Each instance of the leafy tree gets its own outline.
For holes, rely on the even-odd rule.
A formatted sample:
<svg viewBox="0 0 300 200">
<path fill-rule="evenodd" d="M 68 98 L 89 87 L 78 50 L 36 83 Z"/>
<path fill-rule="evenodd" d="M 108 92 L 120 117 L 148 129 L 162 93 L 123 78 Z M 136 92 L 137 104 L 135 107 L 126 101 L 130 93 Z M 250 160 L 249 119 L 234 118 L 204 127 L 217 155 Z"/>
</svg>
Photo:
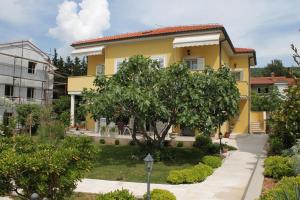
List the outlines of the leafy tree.
<svg viewBox="0 0 300 200">
<path fill-rule="evenodd" d="M 59 57 L 57 52 L 55 48 L 54 50 L 54 54 L 52 60 L 52 64 L 56 66 L 57 70 L 55 71 L 54 82 L 54 99 L 58 98 L 63 95 L 66 95 L 66 91 L 67 77 L 70 76 L 79 76 L 86 75 L 87 71 L 87 65 L 85 57 L 81 60 L 77 57 L 74 58 L 74 61 L 71 57 L 67 57 L 65 61 L 62 57 Z"/>
<path fill-rule="evenodd" d="M 283 100 L 283 97 L 279 92 L 277 87 L 273 87 L 272 89 L 271 87 L 268 93 L 262 93 L 252 92 L 251 97 L 251 110 L 254 111 L 265 111 L 270 112 L 274 111 L 278 108 L 280 104 Z"/>
<path fill-rule="evenodd" d="M 296 64 L 300 67 L 300 56 L 298 52 L 298 50 L 292 43 L 291 47 L 294 52 L 293 54 L 293 58 Z"/>
<path fill-rule="evenodd" d="M 10 117 L 9 116 L 7 123 L 0 123 L 0 136 L 4 136 L 9 137 L 13 136 L 15 133 L 16 124 L 16 120 L 14 116 Z"/>
<path fill-rule="evenodd" d="M 281 105 L 278 110 L 275 111 L 272 116 L 272 128 L 273 134 L 281 140 L 285 148 L 289 148 L 293 146 L 295 144 L 296 138 L 300 138 L 300 100 L 299 102 L 300 96 L 300 87 L 296 86 L 291 86 L 287 91 L 285 99 L 281 104 Z"/>
<path fill-rule="evenodd" d="M 21 124 L 23 127 L 27 127 L 29 129 L 34 128 L 32 129 L 36 129 L 39 124 L 41 111 L 41 106 L 36 104 L 20 104 L 22 105 L 17 105 L 16 109 L 17 115 L 17 122 Z M 30 128 L 29 126 L 30 123 Z"/>
<path fill-rule="evenodd" d="M 272 59 L 271 63 L 270 63 L 264 68 L 263 75 L 266 76 L 271 76 L 271 73 L 274 73 L 276 77 L 277 76 L 288 76 L 289 74 L 288 69 L 284 67 L 282 61 L 280 60 L 275 60 L 277 59 L 273 60 Z"/>
<path fill-rule="evenodd" d="M 12 138 L 6 138 L 0 137 L 0 195 L 10 194 L 11 192 L 15 192 L 19 198 L 29 200 L 32 193 L 37 192 L 40 196 L 55 200 L 60 200 L 65 199 L 71 195 L 76 186 L 77 182 L 81 180 L 92 165 L 92 160 L 95 155 L 96 151 L 90 139 L 83 137 L 68 137 L 55 145 L 37 143 L 28 137 L 20 136 Z"/>
<path fill-rule="evenodd" d="M 64 123 L 65 126 L 69 126 L 70 122 L 70 97 L 68 96 L 61 96 L 60 98 L 53 101 L 53 111 L 57 116 L 57 120 L 58 120 Z"/>
<path fill-rule="evenodd" d="M 83 96 L 85 111 L 90 113 L 96 119 L 102 116 L 106 117 L 108 121 L 116 121 L 121 118 L 133 118 L 133 140 L 140 144 L 142 143 L 136 137 L 137 133 L 141 133 L 148 144 L 152 144 L 157 147 L 162 147 L 164 139 L 172 126 L 179 125 L 183 125 L 194 129 L 198 129 L 202 132 L 209 134 L 213 132 L 217 126 L 236 114 L 238 110 L 239 100 L 239 93 L 235 81 L 227 67 L 222 67 L 216 71 L 209 68 L 202 73 L 192 73 L 185 64 L 173 64 L 165 69 L 161 69 L 158 62 L 140 55 L 129 58 L 122 63 L 117 73 L 110 78 L 103 76 L 98 76 L 94 82 L 96 90 L 84 91 Z M 145 129 L 146 122 L 153 127 L 154 133 L 153 138 L 148 135 Z M 163 122 L 165 125 L 163 129 L 159 131 L 158 122 Z"/>
</svg>

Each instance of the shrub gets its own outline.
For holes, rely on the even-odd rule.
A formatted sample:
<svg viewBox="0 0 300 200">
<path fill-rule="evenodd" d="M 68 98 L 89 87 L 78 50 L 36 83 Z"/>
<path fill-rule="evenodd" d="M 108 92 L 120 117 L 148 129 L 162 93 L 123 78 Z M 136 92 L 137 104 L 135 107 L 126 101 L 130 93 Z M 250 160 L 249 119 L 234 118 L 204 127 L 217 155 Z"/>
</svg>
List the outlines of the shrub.
<svg viewBox="0 0 300 200">
<path fill-rule="evenodd" d="M 280 179 L 284 176 L 292 176 L 295 174 L 294 171 L 294 163 L 293 159 L 289 157 L 275 156 L 271 156 L 266 159 L 264 163 L 265 167 L 265 173 L 264 171 L 265 176 L 271 177 L 276 179 Z"/>
<path fill-rule="evenodd" d="M 284 146 L 284 149 L 291 148 L 296 142 L 296 138 L 300 138 L 300 127 L 299 125 L 300 117 L 299 113 L 300 107 L 299 101 L 300 97 L 300 87 L 296 86 L 290 86 L 286 92 L 285 100 L 283 101 L 277 110 L 273 113 L 272 114 L 271 126 L 273 133 L 281 139 Z"/>
<path fill-rule="evenodd" d="M 100 144 L 105 144 L 105 139 L 101 138 L 100 140 Z"/>
<path fill-rule="evenodd" d="M 43 144 L 28 137 L 18 136 L 7 139 L 8 143 L 0 149 L 5 150 L 0 152 L 0 196 L 13 192 L 15 188 L 23 193 L 15 194 L 22 199 L 30 199 L 30 195 L 35 192 L 42 196 L 52 200 L 56 200 L 67 199 L 67 197 L 71 196 L 78 183 L 93 166 L 93 160 L 97 152 L 90 138 L 80 137 L 68 137 L 55 144 Z"/>
<path fill-rule="evenodd" d="M 213 173 L 213 169 L 210 166 L 200 163 L 199 164 L 193 167 L 181 170 L 174 170 L 170 171 L 169 176 L 168 174 L 167 181 L 170 183 L 175 184 L 190 183 L 194 183 L 201 182 L 205 180 L 207 176 L 211 175 Z"/>
<path fill-rule="evenodd" d="M 119 145 L 120 143 L 121 142 L 117 139 L 116 141 L 115 139 L 115 145 Z"/>
<path fill-rule="evenodd" d="M 174 194 L 167 190 L 159 189 L 155 189 L 151 191 L 150 196 L 151 196 L 151 200 L 176 200 L 176 198 Z M 144 200 L 146 200 L 147 194 L 144 194 Z"/>
<path fill-rule="evenodd" d="M 133 195 L 133 194 L 128 191 L 129 190 L 123 189 L 121 190 L 117 190 L 107 193 L 98 195 L 96 199 L 97 200 L 136 200 L 136 199 Z"/>
<path fill-rule="evenodd" d="M 130 140 L 129 143 L 130 146 L 134 146 L 136 144 L 134 140 Z"/>
<path fill-rule="evenodd" d="M 203 148 L 208 146 L 212 144 L 213 144 L 212 141 L 211 137 L 207 136 L 203 134 L 199 134 L 201 135 L 197 135 L 195 139 L 195 141 L 193 145 L 195 147 L 199 148 Z"/>
<path fill-rule="evenodd" d="M 281 153 L 284 148 L 284 145 L 282 139 L 277 136 L 274 136 L 274 135 L 270 137 L 269 142 L 269 154 L 274 155 L 282 154 Z"/>
<path fill-rule="evenodd" d="M 215 144 L 214 142 L 214 144 L 210 144 L 208 145 L 203 149 L 206 154 L 217 154 L 221 151 L 220 150 L 219 144 Z"/>
<path fill-rule="evenodd" d="M 178 141 L 176 146 L 180 148 L 181 147 L 183 147 L 183 142 L 182 141 Z"/>
<path fill-rule="evenodd" d="M 277 200 L 300 199 L 295 197 L 297 197 L 297 193 L 299 193 L 300 177 L 300 176 L 296 176 L 298 177 L 285 177 L 280 181 L 278 183 L 275 187 L 269 190 L 262 194 L 260 200 Z"/>
<path fill-rule="evenodd" d="M 46 123 L 42 123 L 38 128 L 37 131 L 38 139 L 42 142 L 56 141 L 64 138 L 65 136 L 65 126 L 62 122 L 58 121 L 50 121 L 52 122 L 45 124 Z"/>
<path fill-rule="evenodd" d="M 221 166 L 222 164 L 222 159 L 220 157 L 214 156 L 204 156 L 201 161 L 205 164 L 213 168 L 217 168 Z"/>
</svg>

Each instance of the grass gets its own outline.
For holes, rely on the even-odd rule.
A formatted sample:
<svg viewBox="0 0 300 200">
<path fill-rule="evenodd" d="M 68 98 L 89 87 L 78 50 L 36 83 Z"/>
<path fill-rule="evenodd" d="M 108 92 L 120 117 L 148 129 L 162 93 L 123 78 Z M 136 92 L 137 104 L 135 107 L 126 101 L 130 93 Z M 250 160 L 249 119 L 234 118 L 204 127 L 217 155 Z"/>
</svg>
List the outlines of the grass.
<svg viewBox="0 0 300 200">
<path fill-rule="evenodd" d="M 94 168 L 87 174 L 87 178 L 99 179 L 108 180 L 118 180 L 134 182 L 145 182 L 146 177 L 144 160 L 138 159 L 136 155 L 140 155 L 141 154 L 137 146 L 126 146 L 104 145 L 98 145 L 101 150 L 96 159 Z M 171 151 L 174 151 L 175 157 L 172 161 L 156 162 L 154 163 L 151 178 L 151 183 L 166 183 L 166 178 L 168 175 L 170 170 L 181 169 L 185 168 L 190 167 L 199 163 L 201 159 L 204 155 L 201 150 L 193 148 L 170 148 Z"/>
</svg>

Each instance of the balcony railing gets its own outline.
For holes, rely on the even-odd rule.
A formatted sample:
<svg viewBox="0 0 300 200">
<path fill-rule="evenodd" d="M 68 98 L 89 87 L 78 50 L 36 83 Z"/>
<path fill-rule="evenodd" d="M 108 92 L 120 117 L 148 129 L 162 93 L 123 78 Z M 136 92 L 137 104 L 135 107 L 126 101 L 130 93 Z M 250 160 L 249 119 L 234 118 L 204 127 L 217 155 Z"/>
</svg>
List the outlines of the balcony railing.
<svg viewBox="0 0 300 200">
<path fill-rule="evenodd" d="M 95 87 L 94 86 L 93 83 L 95 79 L 95 76 L 73 76 L 68 78 L 68 92 L 82 92 L 84 88 L 90 89 Z"/>
</svg>

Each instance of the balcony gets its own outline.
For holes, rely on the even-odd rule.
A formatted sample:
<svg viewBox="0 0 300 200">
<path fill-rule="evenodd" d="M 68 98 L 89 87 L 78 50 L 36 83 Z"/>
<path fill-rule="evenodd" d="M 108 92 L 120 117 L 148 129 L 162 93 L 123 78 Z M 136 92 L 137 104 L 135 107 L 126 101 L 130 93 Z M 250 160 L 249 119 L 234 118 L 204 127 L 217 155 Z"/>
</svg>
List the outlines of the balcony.
<svg viewBox="0 0 300 200">
<path fill-rule="evenodd" d="M 237 81 L 237 86 L 239 90 L 241 97 L 248 97 L 249 86 L 248 82 L 244 81 Z"/>
<path fill-rule="evenodd" d="M 95 76 L 73 76 L 68 78 L 68 92 L 76 92 L 80 93 L 82 92 L 84 88 L 90 89 L 94 88 L 93 81 L 95 80 Z"/>
</svg>

